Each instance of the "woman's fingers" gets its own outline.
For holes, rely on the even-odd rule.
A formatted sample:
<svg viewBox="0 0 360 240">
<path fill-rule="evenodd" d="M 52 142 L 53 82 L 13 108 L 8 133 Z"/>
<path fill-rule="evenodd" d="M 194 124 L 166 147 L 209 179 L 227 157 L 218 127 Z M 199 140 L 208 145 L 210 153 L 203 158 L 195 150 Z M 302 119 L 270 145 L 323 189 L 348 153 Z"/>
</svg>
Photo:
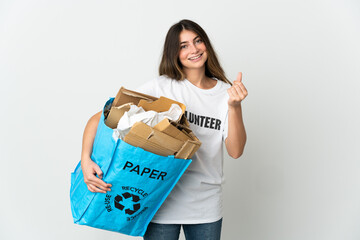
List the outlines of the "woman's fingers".
<svg viewBox="0 0 360 240">
<path fill-rule="evenodd" d="M 96 186 L 97 187 L 103 190 L 110 191 L 111 191 L 110 186 L 111 188 L 111 184 L 108 184 L 103 181 L 95 176 L 89 180 L 89 183 Z"/>
<path fill-rule="evenodd" d="M 242 82 L 242 72 L 239 72 L 237 78 L 233 83 L 232 89 L 233 87 L 236 91 L 238 93 L 234 95 L 239 95 L 241 98 L 242 101 L 248 94 L 247 90 L 243 83 Z"/>
<path fill-rule="evenodd" d="M 242 79 L 242 72 L 239 72 L 237 76 L 237 77 L 236 81 L 240 81 L 241 83 Z"/>
<path fill-rule="evenodd" d="M 238 84 L 234 84 L 230 89 L 229 87 L 229 94 L 230 98 L 236 101 L 238 101 L 242 100 L 245 96 L 245 94 L 242 89 Z"/>
<path fill-rule="evenodd" d="M 239 95 L 243 95 L 244 97 L 245 98 L 248 94 L 247 90 L 242 82 L 239 82 L 233 85 L 239 94 Z"/>
<path fill-rule="evenodd" d="M 240 87 L 235 85 L 231 90 L 234 97 L 234 101 L 239 102 L 244 98 L 244 95 L 241 90 Z"/>
<path fill-rule="evenodd" d="M 229 106 L 237 106 L 239 105 L 241 101 L 237 92 L 235 88 L 233 87 L 232 87 L 228 89 L 229 98 L 228 103 Z"/>
<path fill-rule="evenodd" d="M 106 191 L 99 188 L 94 185 L 90 184 L 87 184 L 88 189 L 92 192 L 106 193 Z"/>
<path fill-rule="evenodd" d="M 103 177 L 103 173 L 99 166 L 96 164 L 93 166 L 95 172 L 98 176 L 101 180 Z"/>
<path fill-rule="evenodd" d="M 240 84 L 234 84 L 233 89 L 234 89 L 234 93 L 239 97 L 242 99 L 244 98 L 244 94 L 240 86 L 238 85 Z"/>
<path fill-rule="evenodd" d="M 97 187 L 98 188 L 103 189 L 101 190 L 111 191 L 110 186 L 111 188 L 111 184 L 105 183 L 105 182 L 94 175 L 92 174 L 91 173 L 89 177 L 88 175 L 85 179 L 85 183 L 88 184 L 90 184 Z"/>
<path fill-rule="evenodd" d="M 92 186 L 92 191 L 97 190 L 95 189 L 100 189 L 104 191 L 111 191 L 111 186 L 113 185 L 104 182 L 104 181 L 99 178 L 95 176 L 95 173 L 92 173 L 88 174 L 84 174 L 84 182 L 88 185 L 89 191 L 90 189 L 89 185 L 90 186 Z"/>
<path fill-rule="evenodd" d="M 228 104 L 232 106 L 235 106 L 241 103 L 241 101 L 245 99 L 248 94 L 247 90 L 242 82 L 242 74 L 240 71 L 239 73 L 236 80 L 234 81 L 232 86 L 228 89 L 229 99 Z"/>
<path fill-rule="evenodd" d="M 88 177 L 86 181 L 85 179 L 85 183 L 88 185 L 88 189 L 91 185 L 92 186 L 92 190 L 96 190 L 98 189 L 104 191 L 111 191 L 111 184 L 108 184 L 101 180 L 95 176 L 91 177 Z"/>
<path fill-rule="evenodd" d="M 102 180 L 101 179 L 103 175 L 103 173 L 99 166 L 94 162 L 90 159 L 89 159 L 82 161 L 82 168 L 84 176 L 84 181 L 87 185 L 89 190 L 93 192 L 102 192 L 111 191 L 111 184 L 106 183 Z M 95 176 L 98 175 L 99 177 Z"/>
</svg>

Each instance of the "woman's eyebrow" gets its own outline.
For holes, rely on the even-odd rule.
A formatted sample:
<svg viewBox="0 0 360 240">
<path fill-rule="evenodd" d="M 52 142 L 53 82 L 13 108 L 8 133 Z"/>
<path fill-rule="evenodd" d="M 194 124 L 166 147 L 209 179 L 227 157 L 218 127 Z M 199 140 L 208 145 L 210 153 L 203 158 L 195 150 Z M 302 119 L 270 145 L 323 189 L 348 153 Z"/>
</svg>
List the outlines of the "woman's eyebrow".
<svg viewBox="0 0 360 240">
<path fill-rule="evenodd" d="M 200 38 L 200 36 L 196 36 L 193 40 L 194 41 L 198 38 Z M 182 41 L 184 42 L 180 42 L 180 44 L 187 43 L 189 42 L 187 41 Z"/>
</svg>

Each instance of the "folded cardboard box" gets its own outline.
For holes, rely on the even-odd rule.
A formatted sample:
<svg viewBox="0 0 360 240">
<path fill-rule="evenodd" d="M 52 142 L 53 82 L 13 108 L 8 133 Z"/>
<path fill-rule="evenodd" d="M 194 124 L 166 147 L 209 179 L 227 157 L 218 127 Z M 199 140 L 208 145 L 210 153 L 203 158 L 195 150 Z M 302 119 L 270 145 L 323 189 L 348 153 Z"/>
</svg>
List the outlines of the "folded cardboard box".
<svg viewBox="0 0 360 240">
<path fill-rule="evenodd" d="M 121 88 L 116 96 L 110 109 L 106 116 L 105 124 L 112 129 L 116 128 L 118 122 L 124 113 L 130 109 L 130 104 L 133 104 L 143 108 L 146 111 L 152 110 L 158 112 L 163 112 L 169 110 L 170 106 L 174 103 L 178 104 L 182 110 L 182 114 L 176 121 L 172 121 L 166 118 L 153 127 L 151 127 L 142 122 L 138 122 L 134 124 L 127 135 L 125 136 L 124 141 L 134 146 L 139 147 L 156 154 L 164 156 L 173 155 L 177 158 L 181 158 L 186 159 L 191 158 L 201 145 L 201 143 L 198 138 L 194 135 L 189 127 L 189 124 L 184 114 L 186 106 L 179 102 L 163 97 L 158 98 L 126 89 L 122 87 Z"/>
</svg>

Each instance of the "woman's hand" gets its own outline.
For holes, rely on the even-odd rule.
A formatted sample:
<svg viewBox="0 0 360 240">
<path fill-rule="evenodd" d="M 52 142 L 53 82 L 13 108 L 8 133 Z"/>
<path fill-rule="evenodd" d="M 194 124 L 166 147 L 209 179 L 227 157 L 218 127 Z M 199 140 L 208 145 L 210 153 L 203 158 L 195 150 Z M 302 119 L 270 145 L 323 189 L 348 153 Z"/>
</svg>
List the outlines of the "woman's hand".
<svg viewBox="0 0 360 240">
<path fill-rule="evenodd" d="M 243 153 L 246 141 L 246 133 L 242 117 L 242 113 L 241 102 L 247 97 L 248 93 L 245 87 L 242 82 L 242 74 L 241 71 L 238 75 L 237 80 L 234 81 L 233 86 L 228 89 L 229 98 L 228 103 L 228 135 L 225 141 L 226 148 L 230 156 L 234 158 L 239 158 Z"/>
<path fill-rule="evenodd" d="M 81 159 L 81 165 L 83 173 L 84 178 L 84 182 L 86 183 L 88 188 L 91 192 L 95 192 L 106 193 L 106 191 L 110 191 L 111 184 L 108 184 L 101 180 L 103 175 L 103 174 L 99 166 L 90 158 L 92 151 L 93 144 L 95 137 L 97 129 L 98 124 L 100 120 L 102 111 L 100 111 L 90 118 L 85 128 L 83 137 L 83 141 Z"/>
<path fill-rule="evenodd" d="M 248 93 L 247 90 L 242 82 L 242 74 L 240 71 L 239 73 L 236 80 L 234 81 L 232 86 L 227 90 L 229 95 L 229 99 L 228 102 L 229 108 L 238 107 L 240 106 L 242 100 L 243 100 L 247 97 Z"/>
<path fill-rule="evenodd" d="M 84 177 L 84 181 L 87 185 L 88 189 L 92 192 L 106 193 L 107 191 L 111 191 L 110 187 L 112 186 L 111 184 L 107 184 L 102 180 L 103 174 L 100 168 L 95 162 L 90 159 L 92 158 L 86 158 L 88 159 L 84 159 L 81 161 L 81 165 Z M 95 176 L 98 175 L 99 177 Z"/>
</svg>

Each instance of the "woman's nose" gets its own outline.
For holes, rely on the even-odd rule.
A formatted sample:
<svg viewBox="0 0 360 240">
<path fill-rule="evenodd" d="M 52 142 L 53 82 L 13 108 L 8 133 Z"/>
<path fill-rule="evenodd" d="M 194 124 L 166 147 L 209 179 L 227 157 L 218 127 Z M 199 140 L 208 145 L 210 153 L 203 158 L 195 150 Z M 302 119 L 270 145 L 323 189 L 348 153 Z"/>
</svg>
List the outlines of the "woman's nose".
<svg viewBox="0 0 360 240">
<path fill-rule="evenodd" d="M 199 49 L 198 48 L 195 44 L 191 44 L 191 52 L 194 53 L 198 52 Z"/>
</svg>

